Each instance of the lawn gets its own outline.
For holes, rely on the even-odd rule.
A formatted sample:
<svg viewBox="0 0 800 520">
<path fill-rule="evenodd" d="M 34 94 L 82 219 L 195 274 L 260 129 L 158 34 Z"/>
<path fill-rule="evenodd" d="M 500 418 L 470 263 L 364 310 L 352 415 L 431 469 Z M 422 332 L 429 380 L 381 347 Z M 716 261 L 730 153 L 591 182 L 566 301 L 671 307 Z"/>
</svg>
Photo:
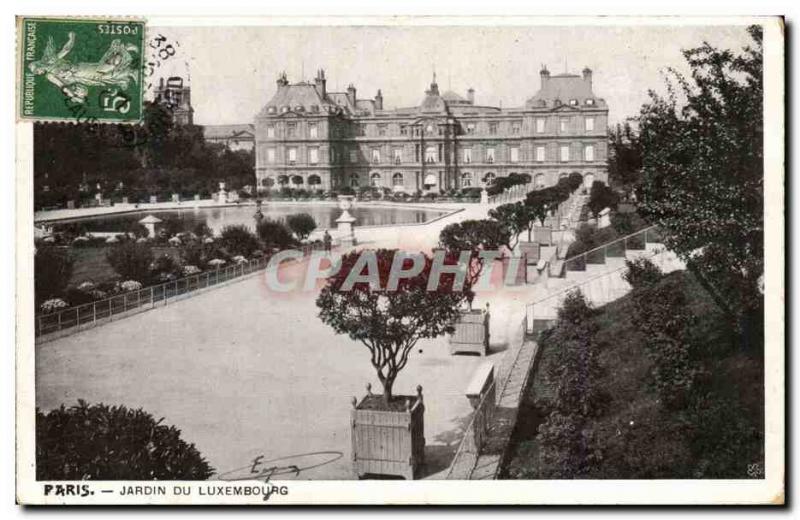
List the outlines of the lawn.
<svg viewBox="0 0 800 520">
<path fill-rule="evenodd" d="M 748 468 L 764 462 L 764 369 L 762 352 L 744 353 L 734 344 L 731 329 L 706 293 L 693 276 L 685 271 L 677 271 L 665 276 L 678 281 L 688 299 L 688 306 L 699 319 L 692 326 L 692 333 L 704 339 L 690 360 L 700 373 L 689 404 L 677 410 L 667 410 L 652 385 L 653 363 L 646 353 L 645 338 L 632 324 L 635 301 L 631 294 L 601 308 L 594 318 L 599 329 L 595 336 L 602 372 L 598 384 L 610 398 L 602 413 L 592 419 L 584 433 L 596 440 L 599 450 L 586 478 L 753 478 Z M 554 346 L 543 342 L 521 409 L 504 474 L 505 478 L 536 478 L 540 470 L 538 427 L 548 418 L 547 402 L 551 400 L 558 383 L 548 377 L 548 366 L 555 361 Z"/>
<path fill-rule="evenodd" d="M 76 286 L 85 281 L 90 281 L 96 284 L 113 281 L 120 278 L 108 262 L 106 258 L 106 253 L 111 246 L 99 246 L 97 247 L 71 247 L 69 252 L 74 261 L 72 274 L 70 278 L 70 286 Z M 161 246 L 153 248 L 154 258 L 164 254 L 168 254 L 179 260 L 180 254 L 180 249 L 172 247 Z"/>
</svg>

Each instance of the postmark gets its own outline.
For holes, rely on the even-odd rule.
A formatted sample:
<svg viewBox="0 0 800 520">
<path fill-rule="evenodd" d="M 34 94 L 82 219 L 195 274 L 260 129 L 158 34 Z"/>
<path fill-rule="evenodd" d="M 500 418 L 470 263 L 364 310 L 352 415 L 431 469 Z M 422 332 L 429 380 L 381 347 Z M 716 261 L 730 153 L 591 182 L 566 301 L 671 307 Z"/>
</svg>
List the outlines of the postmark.
<svg viewBox="0 0 800 520">
<path fill-rule="evenodd" d="M 18 21 L 18 119 L 93 123 L 98 122 L 137 123 L 142 119 L 144 82 L 143 54 L 145 39 L 145 24 L 143 20 L 125 19 L 71 19 L 22 17 Z"/>
</svg>

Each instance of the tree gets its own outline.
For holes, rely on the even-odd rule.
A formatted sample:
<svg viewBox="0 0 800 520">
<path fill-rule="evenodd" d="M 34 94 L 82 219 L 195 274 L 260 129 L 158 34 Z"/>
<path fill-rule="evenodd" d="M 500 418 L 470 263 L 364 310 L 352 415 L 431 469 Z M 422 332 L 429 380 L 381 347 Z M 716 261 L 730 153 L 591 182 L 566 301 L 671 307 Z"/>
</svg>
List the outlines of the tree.
<svg viewBox="0 0 800 520">
<path fill-rule="evenodd" d="M 618 196 L 611 188 L 601 181 L 594 181 L 590 190 L 589 200 L 586 204 L 596 219 L 598 217 L 600 212 L 606 208 L 615 209 L 618 203 Z"/>
<path fill-rule="evenodd" d="M 504 204 L 492 209 L 488 213 L 489 217 L 504 226 L 508 233 L 509 240 L 505 244 L 511 252 L 517 245 L 521 233 L 526 230 L 530 232 L 529 225 L 532 219 L 527 207 L 521 202 L 513 203 Z"/>
<path fill-rule="evenodd" d="M 77 405 L 67 408 L 63 405 L 47 413 L 36 410 L 36 480 L 206 480 L 215 472 L 193 444 L 188 444 L 180 438 L 181 431 L 174 427 L 162 424 L 163 419 L 155 420 L 152 415 L 140 409 L 134 410 L 124 406 L 90 405 L 80 399 Z"/>
<path fill-rule="evenodd" d="M 470 288 L 476 283 L 483 269 L 485 261 L 479 254 L 483 251 L 498 251 L 503 246 L 510 242 L 510 231 L 498 221 L 485 219 L 483 220 L 467 220 L 446 226 L 440 233 L 439 246 L 447 252 L 450 257 L 457 258 L 464 251 L 469 251 L 471 259 L 467 276 L 467 283 Z M 469 298 L 470 305 L 473 299 Z"/>
<path fill-rule="evenodd" d="M 613 128 L 609 130 L 608 141 L 608 156 L 607 163 L 610 182 L 616 187 L 622 189 L 626 195 L 636 188 L 641 180 L 642 173 L 643 153 L 641 141 L 631 125 L 629 120 L 622 125 L 618 124 Z"/>
<path fill-rule="evenodd" d="M 259 250 L 261 246 L 257 236 L 246 225 L 230 225 L 224 227 L 218 240 L 219 246 L 225 249 L 230 256 L 243 255 L 241 256 L 250 257 L 254 251 Z"/>
<path fill-rule="evenodd" d="M 256 231 L 259 237 L 266 247 L 284 249 L 295 245 L 296 241 L 287 225 L 282 222 L 268 219 L 264 219 L 257 223 Z"/>
<path fill-rule="evenodd" d="M 552 192 L 547 189 L 542 189 L 529 192 L 527 195 L 525 201 L 529 215 L 533 216 L 532 220 L 539 220 L 539 221 L 543 227 L 549 213 L 552 200 Z"/>
<path fill-rule="evenodd" d="M 642 107 L 638 119 L 643 158 L 642 204 L 640 210 L 645 218 L 659 225 L 665 244 L 683 259 L 738 331 L 740 345 L 744 348 L 763 344 L 763 297 L 759 290 L 759 280 L 763 274 L 763 114 L 762 28 L 753 26 L 747 29 L 753 41 L 740 54 L 715 48 L 707 44 L 682 52 L 692 70 L 690 79 L 672 70 L 666 98 L 651 92 L 651 101 Z M 680 107 L 679 98 L 686 99 Z"/>
<path fill-rule="evenodd" d="M 286 218 L 286 222 L 289 227 L 295 234 L 299 240 L 303 241 L 316 229 L 317 225 L 313 217 L 307 213 L 291 214 Z"/>
<path fill-rule="evenodd" d="M 66 250 L 62 250 L 52 246 L 37 244 L 34 257 L 34 287 L 37 306 L 42 302 L 51 298 L 61 296 L 65 291 L 69 283 L 72 273 L 74 261 Z"/>
<path fill-rule="evenodd" d="M 466 290 L 454 287 L 454 276 L 442 276 L 436 290 L 427 290 L 433 262 L 431 258 L 420 253 L 418 259 L 424 263 L 419 273 L 409 278 L 400 279 L 396 288 L 388 286 L 389 278 L 398 250 L 381 249 L 376 251 L 349 252 L 341 260 L 341 267 L 337 273 L 329 277 L 316 302 L 321 320 L 332 328 L 338 334 L 345 334 L 364 345 L 369 350 L 371 362 L 384 389 L 383 397 L 386 407 L 392 402 L 393 385 L 400 371 L 406 366 L 410 353 L 421 338 L 433 338 L 453 330 L 452 325 L 459 316 L 459 304 L 466 298 Z M 346 283 L 352 274 L 363 274 L 371 270 L 378 276 L 380 288 L 371 287 L 368 282 L 356 282 L 350 289 Z M 406 258 L 398 266 L 410 270 L 413 260 Z M 374 260 L 374 266 L 369 265 L 370 255 Z"/>
<path fill-rule="evenodd" d="M 151 273 L 150 271 L 154 258 L 151 246 L 146 243 L 140 243 L 132 241 L 126 241 L 113 246 L 107 251 L 106 256 L 109 263 L 114 270 L 121 276 L 123 280 L 134 280 L 145 284 L 149 281 Z"/>
</svg>

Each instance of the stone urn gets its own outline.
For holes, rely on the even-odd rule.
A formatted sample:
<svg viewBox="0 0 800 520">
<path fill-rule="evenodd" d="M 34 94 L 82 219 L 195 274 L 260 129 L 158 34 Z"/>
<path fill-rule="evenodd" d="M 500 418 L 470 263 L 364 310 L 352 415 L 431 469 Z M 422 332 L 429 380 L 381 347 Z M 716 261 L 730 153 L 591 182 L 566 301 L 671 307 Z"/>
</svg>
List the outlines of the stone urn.
<svg viewBox="0 0 800 520">
<path fill-rule="evenodd" d="M 338 195 L 339 207 L 342 211 L 342 213 L 335 221 L 337 225 L 337 229 L 341 242 L 343 246 L 350 246 L 355 245 L 356 241 L 354 230 L 354 226 L 356 219 L 348 212 L 353 206 L 355 197 L 351 195 Z"/>
</svg>

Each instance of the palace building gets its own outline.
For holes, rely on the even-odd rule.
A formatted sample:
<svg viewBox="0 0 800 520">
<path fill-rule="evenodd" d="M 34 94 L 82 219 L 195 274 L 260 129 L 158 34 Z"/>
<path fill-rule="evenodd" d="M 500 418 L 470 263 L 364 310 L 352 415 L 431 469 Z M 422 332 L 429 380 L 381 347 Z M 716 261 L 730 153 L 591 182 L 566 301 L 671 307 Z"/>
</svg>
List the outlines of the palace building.
<svg viewBox="0 0 800 520">
<path fill-rule="evenodd" d="M 381 91 L 372 99 L 359 99 L 352 83 L 345 92 L 328 92 L 324 70 L 319 70 L 313 82 L 289 83 L 284 72 L 278 79 L 276 92 L 255 118 L 256 172 L 260 189 L 273 189 L 285 186 L 315 190 L 339 189 L 344 186 L 386 188 L 396 192 L 439 192 L 489 184 L 496 178 L 514 173 L 527 174 L 541 187 L 555 184 L 560 177 L 576 172 L 583 174 L 587 187 L 595 180 L 607 181 L 606 159 L 607 147 L 606 135 L 608 108 L 604 100 L 593 93 L 592 71 L 586 67 L 581 74 L 552 74 L 544 66 L 540 72 L 540 89 L 519 108 L 503 108 L 478 104 L 473 88 L 468 90 L 465 97 L 451 91 L 441 93 L 435 77 L 417 107 L 386 109 Z"/>
</svg>

